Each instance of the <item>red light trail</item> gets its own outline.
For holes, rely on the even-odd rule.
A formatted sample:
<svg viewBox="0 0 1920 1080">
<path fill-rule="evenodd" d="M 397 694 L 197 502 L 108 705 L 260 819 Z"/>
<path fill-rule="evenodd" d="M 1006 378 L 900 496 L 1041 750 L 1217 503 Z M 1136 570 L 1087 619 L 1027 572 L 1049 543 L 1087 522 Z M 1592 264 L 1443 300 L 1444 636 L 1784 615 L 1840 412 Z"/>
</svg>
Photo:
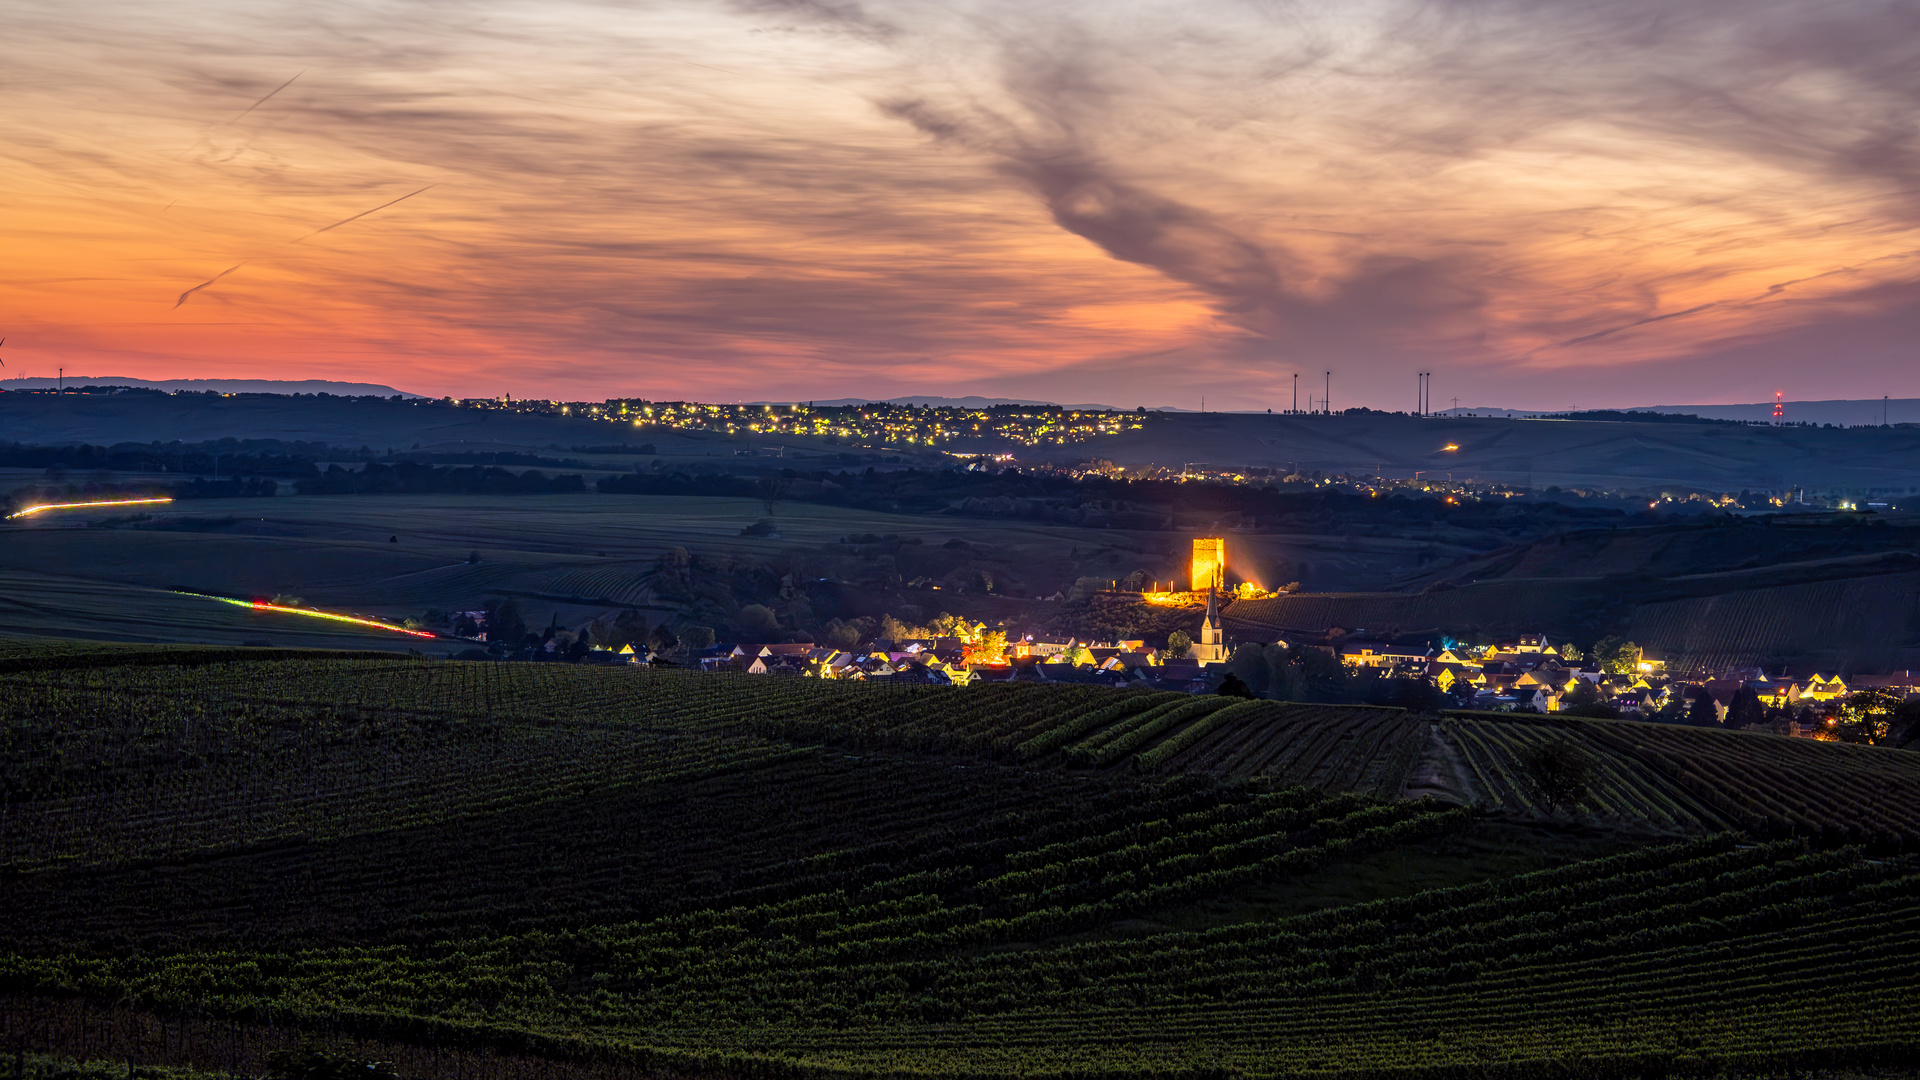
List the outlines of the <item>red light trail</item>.
<svg viewBox="0 0 1920 1080">
<path fill-rule="evenodd" d="M 161 504 L 173 502 L 171 497 L 151 497 L 128 499 L 88 501 L 71 503 L 30 506 L 7 516 L 7 520 L 25 517 L 46 511 L 91 508 Z"/>
<path fill-rule="evenodd" d="M 416 630 L 376 620 L 341 614 L 274 604 L 260 600 L 246 600 L 175 590 L 182 595 L 196 596 L 254 610 L 298 615 L 361 626 L 431 639 L 437 636 L 433 632 Z"/>
</svg>

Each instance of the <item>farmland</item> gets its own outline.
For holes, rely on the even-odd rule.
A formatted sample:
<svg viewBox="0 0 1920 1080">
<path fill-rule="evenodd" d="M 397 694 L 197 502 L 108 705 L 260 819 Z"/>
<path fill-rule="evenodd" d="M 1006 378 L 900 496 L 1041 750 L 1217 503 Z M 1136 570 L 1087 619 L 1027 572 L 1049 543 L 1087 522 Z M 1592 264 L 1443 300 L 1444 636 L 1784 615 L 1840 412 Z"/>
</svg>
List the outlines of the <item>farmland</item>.
<svg viewBox="0 0 1920 1080">
<path fill-rule="evenodd" d="M 1903 752 L 1622 722 L 1502 719 L 1056 686 L 905 687 L 542 665 L 460 664 L 377 654 L 13 642 L 0 645 L 0 728 L 5 734 L 0 900 L 9 912 L 0 967 L 7 1035 L 26 1050 L 226 1071 L 311 1039 L 395 1061 L 410 1075 L 539 1076 L 632 1067 L 679 1073 L 813 1076 L 1233 1072 L 1251 1076 L 1451 1069 L 1493 1076 L 1624 1075 L 1902 1064 L 1920 1048 L 1909 999 L 1920 986 L 1920 826 L 1920 758 Z M 1598 761 L 1591 805 L 1550 815 L 1520 780 L 1519 748 L 1564 738 Z"/>
</svg>

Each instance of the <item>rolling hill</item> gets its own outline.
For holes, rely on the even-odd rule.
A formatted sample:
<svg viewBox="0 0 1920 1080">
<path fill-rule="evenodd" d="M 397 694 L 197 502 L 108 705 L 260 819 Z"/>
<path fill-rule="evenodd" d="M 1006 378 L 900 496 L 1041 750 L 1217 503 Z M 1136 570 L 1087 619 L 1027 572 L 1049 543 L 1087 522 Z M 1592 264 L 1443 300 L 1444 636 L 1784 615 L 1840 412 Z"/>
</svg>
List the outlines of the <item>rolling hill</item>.
<svg viewBox="0 0 1920 1080">
<path fill-rule="evenodd" d="M 1920 862 L 1920 754 L 1627 722 L 1451 717 L 1057 686 L 944 689 L 317 653 L 0 643 L 0 723 L 8 812 L 0 821 L 0 995 L 14 1047 L 39 1061 L 255 1072 L 271 1052 L 303 1047 L 327 1061 L 389 1061 L 402 1075 L 525 1076 L 998 1077 L 1023 1076 L 1631 1077 L 1907 1067 L 1920 1051 Z M 1597 762 L 1593 795 L 1574 813 L 1547 808 L 1524 782 L 1523 749 L 1568 742 Z"/>
</svg>

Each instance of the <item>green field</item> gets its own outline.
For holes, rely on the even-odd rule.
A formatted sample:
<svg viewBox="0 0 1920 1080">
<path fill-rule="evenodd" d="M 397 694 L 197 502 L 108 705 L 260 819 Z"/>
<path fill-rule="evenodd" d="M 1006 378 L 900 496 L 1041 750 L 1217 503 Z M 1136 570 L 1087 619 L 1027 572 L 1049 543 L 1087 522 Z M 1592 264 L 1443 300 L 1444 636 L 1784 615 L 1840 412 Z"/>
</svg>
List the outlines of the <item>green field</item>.
<svg viewBox="0 0 1920 1080">
<path fill-rule="evenodd" d="M 529 664 L 461 664 L 381 655 L 16 642 L 0 644 L 5 813 L 0 818 L 0 1030 L 22 1052 L 246 1074 L 271 1050 L 310 1044 L 395 1063 L 404 1075 L 1005 1076 L 1563 1076 L 1738 1075 L 1910 1065 L 1920 1051 L 1920 863 L 1920 757 L 1897 751 L 1619 722 L 1528 723 L 1058 686 L 939 689 Z M 1515 780 L 1518 747 L 1543 738 L 1573 738 L 1599 760 L 1591 806 L 1548 816 Z M 1451 772 L 1440 798 L 1409 798 L 1412 776 Z"/>
<path fill-rule="evenodd" d="M 778 539 L 741 536 L 739 532 L 767 515 L 758 500 L 587 495 L 567 496 L 290 497 L 181 503 L 122 527 L 98 527 L 112 518 L 50 517 L 0 528 L 0 633 L 68 635 L 125 640 L 234 644 L 260 638 L 277 645 L 409 647 L 420 643 L 371 632 L 312 627 L 296 617 L 220 611 L 217 606 L 164 595 L 176 585 L 224 596 L 298 595 L 311 605 L 401 619 L 429 609 L 474 610 L 493 598 L 512 597 L 541 625 L 553 614 L 571 626 L 625 606 L 656 609 L 655 620 L 692 609 L 683 599 L 653 596 L 645 582 L 664 550 L 685 547 L 719 570 L 760 565 L 860 572 L 862 566 L 823 565 L 816 552 L 844 536 L 885 532 L 933 548 L 959 537 L 989 553 L 992 565 L 1056 566 L 1055 574 L 1071 582 L 1076 559 L 1111 549 L 1123 574 L 1147 560 L 1139 549 L 1164 543 L 1160 537 L 1062 527 L 884 514 L 789 502 L 777 506 Z M 720 598 L 726 613 L 763 597 Z M 927 593 L 923 604 L 950 599 Z"/>
</svg>

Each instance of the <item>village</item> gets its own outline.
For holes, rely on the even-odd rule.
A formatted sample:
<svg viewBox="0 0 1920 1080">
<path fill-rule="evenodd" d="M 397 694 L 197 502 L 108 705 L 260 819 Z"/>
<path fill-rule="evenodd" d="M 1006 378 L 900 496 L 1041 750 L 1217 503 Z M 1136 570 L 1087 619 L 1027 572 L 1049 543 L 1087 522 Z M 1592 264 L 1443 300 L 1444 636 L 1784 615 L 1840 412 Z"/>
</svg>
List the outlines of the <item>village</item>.
<svg viewBox="0 0 1920 1080">
<path fill-rule="evenodd" d="M 1197 609 L 1198 634 L 1175 631 L 1164 641 L 1027 633 L 946 616 L 930 634 L 886 616 L 853 642 L 838 627 L 837 642 L 721 642 L 669 651 L 593 646 L 573 659 L 596 664 L 640 663 L 693 668 L 706 673 L 961 687 L 1006 682 L 1059 683 L 1309 701 L 1350 702 L 1418 708 L 1613 718 L 1756 730 L 1823 740 L 1879 741 L 1896 710 L 1920 708 L 1911 676 L 1742 669 L 1670 671 L 1666 660 L 1618 637 L 1605 637 L 1586 648 L 1536 632 L 1498 641 L 1400 644 L 1371 637 L 1363 630 L 1251 640 L 1231 635 L 1221 615 L 1224 605 L 1237 597 L 1268 594 L 1249 582 L 1226 588 L 1226 548 L 1220 537 L 1194 540 L 1189 590 L 1127 593 L 1139 602 Z"/>
</svg>

